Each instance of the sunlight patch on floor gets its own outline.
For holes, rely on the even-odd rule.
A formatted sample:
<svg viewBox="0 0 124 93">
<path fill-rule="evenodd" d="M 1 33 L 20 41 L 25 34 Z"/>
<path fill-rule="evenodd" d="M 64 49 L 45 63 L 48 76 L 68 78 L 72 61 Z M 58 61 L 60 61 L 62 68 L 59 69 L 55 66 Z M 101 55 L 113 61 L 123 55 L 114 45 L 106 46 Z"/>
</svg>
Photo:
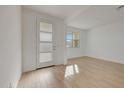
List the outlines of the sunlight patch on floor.
<svg viewBox="0 0 124 93">
<path fill-rule="evenodd" d="M 65 73 L 65 77 L 71 76 L 79 73 L 79 68 L 75 63 L 74 65 L 70 65 L 66 67 Z"/>
</svg>

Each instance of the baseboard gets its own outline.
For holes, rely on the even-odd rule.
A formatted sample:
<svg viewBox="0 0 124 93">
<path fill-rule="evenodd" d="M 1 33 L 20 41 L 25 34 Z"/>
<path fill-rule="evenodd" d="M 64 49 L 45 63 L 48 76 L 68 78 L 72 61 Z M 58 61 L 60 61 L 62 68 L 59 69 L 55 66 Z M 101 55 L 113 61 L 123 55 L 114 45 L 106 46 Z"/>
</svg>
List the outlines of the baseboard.
<svg viewBox="0 0 124 93">
<path fill-rule="evenodd" d="M 15 82 L 15 84 L 13 84 L 11 88 L 17 88 L 20 78 L 21 80 L 22 73 L 21 73 Z"/>
<path fill-rule="evenodd" d="M 81 58 L 82 57 L 86 57 L 84 56 L 78 56 L 80 57 L 75 57 L 67 58 L 67 60 L 74 59 Z"/>
<path fill-rule="evenodd" d="M 99 57 L 89 56 L 84 56 L 87 57 L 100 60 L 105 61 L 111 62 L 115 63 L 124 64 L 124 63 L 114 60 L 112 60 L 104 58 L 99 58 L 101 57 L 97 58 Z"/>
<path fill-rule="evenodd" d="M 68 60 L 73 59 L 81 58 L 82 57 L 86 57 L 96 59 L 104 61 L 112 62 L 115 63 L 124 64 L 124 63 L 116 60 L 112 60 L 103 58 L 100 58 L 92 56 L 86 56 L 88 55 L 79 57 L 68 58 Z"/>
<path fill-rule="evenodd" d="M 24 73 L 36 70 L 37 68 L 36 66 L 35 68 L 25 69 L 23 69 L 22 73 Z"/>
<path fill-rule="evenodd" d="M 9 81 L 7 87 L 8 88 L 17 88 L 19 81 L 21 77 L 21 73 L 17 78 L 16 80 Z"/>
</svg>

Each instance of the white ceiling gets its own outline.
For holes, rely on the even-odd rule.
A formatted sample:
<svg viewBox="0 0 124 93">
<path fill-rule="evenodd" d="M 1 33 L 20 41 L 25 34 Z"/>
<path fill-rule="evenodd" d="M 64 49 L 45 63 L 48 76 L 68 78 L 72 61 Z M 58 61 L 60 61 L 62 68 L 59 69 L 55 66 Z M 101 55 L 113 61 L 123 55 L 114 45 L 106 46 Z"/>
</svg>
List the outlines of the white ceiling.
<svg viewBox="0 0 124 93">
<path fill-rule="evenodd" d="M 85 5 L 32 5 L 30 6 L 24 6 L 24 7 L 38 11 L 44 13 L 54 16 L 59 18 L 64 19 L 67 24 L 67 25 L 83 29 L 91 29 L 97 27 L 101 25 L 107 24 L 115 21 L 122 20 L 120 19 L 124 18 L 124 9 L 119 10 L 115 9 L 119 6 L 115 5 L 98 5 L 100 6 L 96 5 L 95 6 Z"/>
</svg>

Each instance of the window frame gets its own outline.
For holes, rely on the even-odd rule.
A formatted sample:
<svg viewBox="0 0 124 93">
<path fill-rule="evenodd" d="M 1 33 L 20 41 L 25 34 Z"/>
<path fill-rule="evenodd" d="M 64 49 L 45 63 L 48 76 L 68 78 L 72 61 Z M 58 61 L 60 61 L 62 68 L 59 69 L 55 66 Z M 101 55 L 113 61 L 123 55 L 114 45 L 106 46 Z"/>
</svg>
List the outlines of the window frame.
<svg viewBox="0 0 124 93">
<path fill-rule="evenodd" d="M 66 34 L 66 48 L 80 48 L 80 32 L 78 31 L 68 31 Z M 73 40 L 78 40 L 79 42 L 79 47 L 74 47 L 73 42 L 75 41 Z M 74 39 L 74 33 L 77 33 L 75 32 L 79 33 L 79 39 Z M 70 40 L 72 42 L 71 47 L 67 47 L 67 40 Z M 72 39 L 67 39 L 67 37 L 68 33 L 72 33 Z"/>
</svg>

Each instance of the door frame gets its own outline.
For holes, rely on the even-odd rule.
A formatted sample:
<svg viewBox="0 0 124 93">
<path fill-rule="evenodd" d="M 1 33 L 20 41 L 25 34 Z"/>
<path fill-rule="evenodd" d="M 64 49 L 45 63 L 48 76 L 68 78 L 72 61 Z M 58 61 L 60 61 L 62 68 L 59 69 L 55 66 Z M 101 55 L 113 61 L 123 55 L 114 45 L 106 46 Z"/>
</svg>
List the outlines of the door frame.
<svg viewBox="0 0 124 93">
<path fill-rule="evenodd" d="M 52 24 L 52 47 L 55 48 L 54 45 L 55 47 L 54 43 L 55 45 L 55 34 L 54 36 L 55 32 L 55 27 L 54 23 L 50 20 L 45 18 L 40 17 L 36 17 L 36 69 L 49 66 L 55 65 L 55 57 L 54 57 L 56 52 L 54 51 L 57 49 L 53 49 L 51 53 L 52 53 L 52 61 L 48 62 L 44 63 L 46 62 L 40 64 L 39 59 L 39 52 L 40 54 L 39 47 L 40 42 L 39 39 L 39 34 L 40 30 L 38 28 L 41 26 L 37 25 L 41 22 L 49 23 Z"/>
</svg>

